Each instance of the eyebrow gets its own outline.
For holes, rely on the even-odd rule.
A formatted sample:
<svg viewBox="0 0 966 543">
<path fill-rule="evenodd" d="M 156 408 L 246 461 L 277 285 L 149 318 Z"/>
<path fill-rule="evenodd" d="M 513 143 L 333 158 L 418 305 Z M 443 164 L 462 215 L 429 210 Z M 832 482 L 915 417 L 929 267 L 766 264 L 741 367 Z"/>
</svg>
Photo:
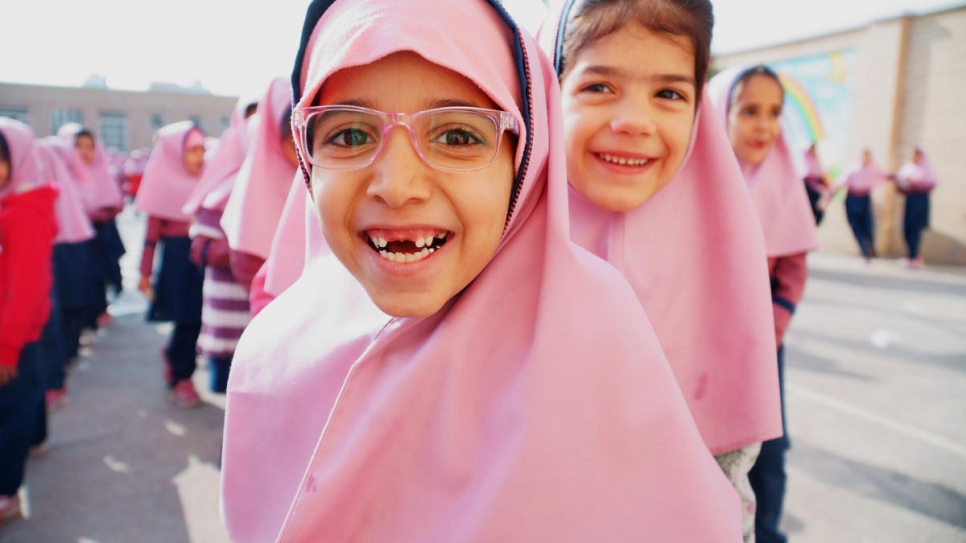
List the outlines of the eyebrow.
<svg viewBox="0 0 966 543">
<path fill-rule="evenodd" d="M 626 72 L 618 68 L 602 65 L 590 65 L 580 70 L 581 75 L 596 75 L 608 77 L 627 77 Z M 655 82 L 668 84 L 673 83 L 685 83 L 696 87 L 696 81 L 693 76 L 686 74 L 675 74 L 656 74 L 646 78 Z"/>
</svg>

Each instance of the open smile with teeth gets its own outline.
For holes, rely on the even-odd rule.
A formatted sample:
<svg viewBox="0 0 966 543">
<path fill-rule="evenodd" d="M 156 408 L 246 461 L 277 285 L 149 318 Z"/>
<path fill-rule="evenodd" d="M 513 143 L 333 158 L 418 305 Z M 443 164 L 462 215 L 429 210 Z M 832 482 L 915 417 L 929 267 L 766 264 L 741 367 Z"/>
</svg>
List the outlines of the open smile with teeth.
<svg viewBox="0 0 966 543">
<path fill-rule="evenodd" d="M 612 164 L 624 166 L 642 167 L 650 161 L 649 159 L 620 157 L 603 153 L 597 153 L 596 156 L 603 161 Z"/>
<path fill-rule="evenodd" d="M 427 231 L 400 233 L 394 233 L 379 231 L 366 232 L 369 246 L 379 254 L 382 258 L 391 262 L 408 263 L 419 261 L 425 259 L 443 246 L 448 240 L 450 233 L 445 231 Z"/>
</svg>

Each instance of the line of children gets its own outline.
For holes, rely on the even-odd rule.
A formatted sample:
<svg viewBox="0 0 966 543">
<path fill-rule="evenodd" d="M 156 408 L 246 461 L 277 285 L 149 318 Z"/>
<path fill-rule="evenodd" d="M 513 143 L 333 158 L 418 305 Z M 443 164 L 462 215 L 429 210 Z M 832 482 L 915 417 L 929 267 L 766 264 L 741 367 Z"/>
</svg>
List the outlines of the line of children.
<svg viewBox="0 0 966 543">
<path fill-rule="evenodd" d="M 292 117 L 304 172 L 330 254 L 314 258 L 298 281 L 255 317 L 240 342 L 229 383 L 222 486 L 224 516 L 233 541 L 741 541 L 740 500 L 702 441 L 640 303 L 618 272 L 569 240 L 566 165 L 556 72 L 533 40 L 520 31 L 498 3 L 479 0 L 435 4 L 431 20 L 420 1 L 319 1 L 310 4 L 293 76 L 296 104 Z"/>
</svg>

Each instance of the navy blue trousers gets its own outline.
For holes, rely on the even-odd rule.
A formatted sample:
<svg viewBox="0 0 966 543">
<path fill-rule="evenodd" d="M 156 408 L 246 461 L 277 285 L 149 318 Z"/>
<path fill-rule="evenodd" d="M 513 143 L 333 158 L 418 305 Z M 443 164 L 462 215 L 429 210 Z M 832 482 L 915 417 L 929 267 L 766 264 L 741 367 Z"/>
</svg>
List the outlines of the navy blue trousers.
<svg viewBox="0 0 966 543">
<path fill-rule="evenodd" d="M 33 343 L 26 346 L 21 350 L 18 366 L 18 374 L 16 378 L 4 386 L 0 387 L 0 496 L 14 496 L 24 480 L 25 467 L 30 447 L 46 439 L 46 418 L 44 396 L 37 364 L 37 344 Z"/>
<path fill-rule="evenodd" d="M 903 227 L 904 235 L 908 250 L 908 259 L 918 258 L 923 230 L 929 226 L 930 202 L 928 193 L 922 193 L 920 194 L 908 194 L 906 200 Z"/>
<path fill-rule="evenodd" d="M 787 537 L 779 531 L 779 524 L 781 519 L 786 488 L 785 455 L 790 446 L 785 419 L 784 378 L 784 349 L 781 345 L 778 350 L 778 364 L 783 432 L 781 437 L 764 442 L 757 460 L 749 474 L 750 483 L 755 493 L 757 504 L 755 522 L 756 542 L 761 543 L 787 543 Z"/>
<path fill-rule="evenodd" d="M 871 203 L 871 199 L 868 195 L 864 196 L 858 196 L 849 194 L 846 199 L 845 204 L 846 212 L 849 224 L 864 256 L 869 257 L 874 256 L 874 231 L 873 212 Z"/>
</svg>

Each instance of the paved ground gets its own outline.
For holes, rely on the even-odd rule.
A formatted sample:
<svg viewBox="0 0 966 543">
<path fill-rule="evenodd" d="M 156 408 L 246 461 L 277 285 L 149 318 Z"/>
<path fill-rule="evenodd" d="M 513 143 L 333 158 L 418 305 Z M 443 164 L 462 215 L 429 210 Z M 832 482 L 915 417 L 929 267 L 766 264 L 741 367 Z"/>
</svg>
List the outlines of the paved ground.
<svg viewBox="0 0 966 543">
<path fill-rule="evenodd" d="M 793 448 L 790 457 L 786 527 L 793 543 L 872 543 L 966 542 L 966 271 L 959 269 L 906 270 L 887 260 L 866 265 L 858 258 L 818 254 L 811 257 L 812 277 L 788 338 L 788 409 Z M 106 334 L 100 337 L 70 379 L 70 405 L 52 416 L 49 456 L 29 462 L 27 478 L 28 519 L 0 528 L 0 543 L 219 543 L 227 541 L 218 514 L 218 463 L 223 417 L 223 398 L 206 394 L 203 408 L 185 412 L 166 403 L 158 351 L 168 331 L 143 322 L 144 301 L 134 292 L 125 292 L 113 307 L 116 317 Z M 125 214 L 124 233 L 129 247 L 134 247 L 142 223 Z M 202 391 L 207 375 L 202 367 L 196 377 Z M 137 255 L 130 255 L 125 267 L 129 274 Z"/>
</svg>

